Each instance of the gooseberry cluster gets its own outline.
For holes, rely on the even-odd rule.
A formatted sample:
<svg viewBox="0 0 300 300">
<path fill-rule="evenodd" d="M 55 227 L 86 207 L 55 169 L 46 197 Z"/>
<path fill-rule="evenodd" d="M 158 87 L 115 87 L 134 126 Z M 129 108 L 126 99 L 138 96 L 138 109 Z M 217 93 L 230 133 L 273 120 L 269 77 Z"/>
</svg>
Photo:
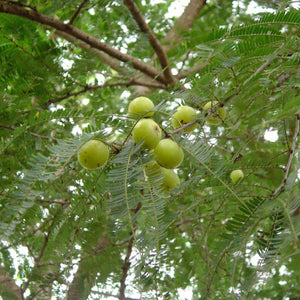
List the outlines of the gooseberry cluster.
<svg viewBox="0 0 300 300">
<path fill-rule="evenodd" d="M 162 176 L 162 182 L 161 186 L 164 191 L 169 192 L 180 184 L 180 180 L 174 169 L 178 167 L 182 162 L 184 158 L 184 152 L 178 143 L 171 138 L 167 137 L 162 137 L 162 131 L 160 127 L 152 118 L 154 115 L 154 104 L 148 97 L 138 97 L 131 101 L 128 107 L 128 112 L 129 116 L 138 119 L 132 131 L 132 136 L 135 143 L 141 143 L 141 148 L 153 152 L 154 159 L 145 165 L 145 170 L 148 174 L 154 171 Z M 96 169 L 102 166 L 108 161 L 109 155 L 108 146 L 100 140 L 90 140 L 79 149 L 78 154 L 78 160 L 81 166 L 87 169 L 92 170 Z M 195 109 L 186 105 L 182 105 L 177 108 L 171 119 L 172 125 L 174 129 L 179 129 L 183 126 L 182 131 L 186 133 L 192 132 L 197 126 L 197 113 Z M 215 125 L 221 123 L 226 118 L 226 111 L 224 107 L 217 106 L 218 101 L 212 101 L 205 104 L 203 108 L 206 113 L 206 122 Z M 230 176 L 234 184 L 244 176 L 242 170 L 234 170 Z"/>
<path fill-rule="evenodd" d="M 132 131 L 133 140 L 137 143 L 142 143 L 142 148 L 153 151 L 154 157 L 154 161 L 150 162 L 146 168 L 146 172 L 151 173 L 153 170 L 161 173 L 163 180 L 162 187 L 164 191 L 168 192 L 172 189 L 178 187 L 180 180 L 174 169 L 182 163 L 184 156 L 184 152 L 177 142 L 170 138 L 162 138 L 162 134 L 160 126 L 155 121 L 150 118 L 154 115 L 154 105 L 152 101 L 145 97 L 139 97 L 130 102 L 128 110 L 129 115 L 134 117 L 141 118 L 136 124 Z M 172 125 L 174 129 L 178 129 L 182 127 L 182 131 L 186 133 L 192 132 L 197 126 L 197 113 L 195 109 L 186 105 L 182 105 L 177 108 L 171 119 Z M 215 100 L 206 104 L 203 109 L 207 112 L 207 116 L 206 121 L 211 124 L 219 124 L 226 118 L 226 111 L 224 107 L 215 107 L 217 103 Z"/>
</svg>

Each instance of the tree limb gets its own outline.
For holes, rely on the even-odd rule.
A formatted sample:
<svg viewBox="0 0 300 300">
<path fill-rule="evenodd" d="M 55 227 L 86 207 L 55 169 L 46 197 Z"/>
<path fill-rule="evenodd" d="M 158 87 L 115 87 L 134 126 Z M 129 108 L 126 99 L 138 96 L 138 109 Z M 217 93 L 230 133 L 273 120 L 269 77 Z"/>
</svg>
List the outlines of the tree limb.
<svg viewBox="0 0 300 300">
<path fill-rule="evenodd" d="M 72 17 L 69 23 L 69 24 L 73 24 L 76 18 L 79 14 L 86 2 L 87 4 L 88 0 L 84 0 L 79 6 Z"/>
<path fill-rule="evenodd" d="M 29 276 L 27 280 L 22 287 L 22 291 L 25 292 L 28 287 L 30 283 L 35 270 L 40 266 L 41 260 L 45 252 L 46 247 L 47 247 L 50 235 L 52 231 L 52 229 L 54 225 L 54 221 L 52 221 L 48 230 L 44 237 L 44 242 L 40 250 L 38 255 L 34 260 L 34 265 Z M 36 233 L 42 235 L 42 232 L 38 232 Z"/>
<path fill-rule="evenodd" d="M 45 140 L 49 140 L 54 142 L 55 143 L 59 142 L 58 141 L 58 140 L 52 137 L 48 136 L 41 135 L 31 132 L 28 133 L 33 137 L 38 138 Z M 15 127 L 11 126 L 3 125 L 5 124 L 0 124 L 0 128 L 4 128 L 9 130 L 13 130 L 12 131 L 16 129 Z"/>
<path fill-rule="evenodd" d="M 135 237 L 134 236 L 134 232 L 131 232 L 132 237 L 130 239 L 127 246 L 127 251 L 126 255 L 122 269 L 122 275 L 120 287 L 120 300 L 126 300 L 125 293 L 126 284 L 125 283 L 130 265 L 130 258 L 132 251 L 134 241 Z M 141 208 L 142 206 L 140 201 L 137 206 L 134 210 L 135 215 Z M 135 232 L 136 227 L 136 223 L 134 223 L 133 225 L 133 229 Z"/>
<path fill-rule="evenodd" d="M 139 26 L 142 32 L 144 32 L 148 34 L 149 39 L 150 43 L 156 54 L 159 60 L 164 73 L 165 77 L 171 86 L 175 85 L 177 81 L 173 75 L 172 76 L 171 70 L 169 65 L 169 61 L 167 56 L 166 53 L 158 40 L 152 30 L 146 22 L 145 19 L 141 13 L 139 9 L 133 0 L 124 0 L 124 4 L 127 6 L 135 20 Z"/>
<path fill-rule="evenodd" d="M 120 299 L 120 296 L 119 295 L 115 295 L 111 293 L 105 292 L 100 292 L 92 290 L 91 293 L 102 296 L 116 298 L 116 299 Z M 125 300 L 141 300 L 141 298 L 138 298 L 126 297 Z"/>
<path fill-rule="evenodd" d="M 24 299 L 20 287 L 16 285 L 15 281 L 14 281 L 2 265 L 0 265 L 0 294 L 2 297 L 2 299 L 22 300 Z"/>
<path fill-rule="evenodd" d="M 67 293 L 66 300 L 80 300 L 87 299 L 90 293 L 93 286 L 93 280 L 91 280 L 92 276 L 96 275 L 92 273 L 86 269 L 86 262 L 84 257 L 82 257 L 78 265 L 78 268 L 70 285 Z M 110 246 L 110 242 L 105 235 L 105 231 L 102 236 L 98 239 L 98 243 L 94 250 L 94 255 L 102 255 L 102 252 L 106 250 Z"/>
<path fill-rule="evenodd" d="M 190 68 L 190 69 L 180 71 L 175 77 L 178 79 L 182 79 L 185 78 L 190 75 L 194 73 L 198 72 L 202 69 L 208 65 L 209 65 L 209 62 L 205 62 L 205 63 L 200 64 Z"/>
<path fill-rule="evenodd" d="M 88 91 L 100 89 L 108 87 L 124 86 L 128 87 L 129 86 L 138 85 L 150 87 L 165 89 L 166 87 L 163 85 L 156 83 L 150 83 L 138 81 L 134 79 L 133 79 L 123 82 L 107 82 L 101 85 L 89 86 L 84 87 L 82 90 L 75 92 L 69 92 L 63 96 L 62 96 L 58 98 L 49 100 L 44 104 L 41 106 L 44 108 L 48 107 L 51 104 L 57 103 L 61 101 L 69 98 L 75 96 L 77 96 L 84 93 Z"/>
<path fill-rule="evenodd" d="M 79 300 L 86 299 L 92 287 L 87 285 L 87 280 L 88 276 L 86 272 L 83 271 L 84 267 L 84 260 L 81 260 L 79 263 L 78 269 L 68 290 L 66 300 Z"/>
<path fill-rule="evenodd" d="M 29 10 L 24 8 L 17 4 L 8 3 L 7 1 L 0 1 L 0 12 L 19 16 L 51 27 L 62 32 L 64 32 L 72 36 L 77 39 L 82 41 L 94 48 L 100 50 L 113 57 L 121 61 L 126 63 L 130 63 L 137 70 L 138 70 L 163 84 L 169 84 L 164 75 L 157 70 L 153 67 L 132 56 L 128 55 L 127 53 L 123 53 L 106 43 L 100 41 L 93 36 L 77 28 L 70 24 L 66 24 L 54 18 L 49 17 L 37 11 L 33 10 Z"/>
<path fill-rule="evenodd" d="M 297 138 L 299 134 L 299 130 L 300 116 L 298 113 L 296 116 L 295 128 L 292 145 L 291 146 L 289 150 L 290 154 L 285 169 L 284 175 L 280 184 L 272 193 L 270 196 L 272 198 L 276 196 L 277 194 L 283 190 L 286 184 L 289 173 L 292 163 L 292 161 L 294 157 L 295 151 L 297 144 Z"/>
<path fill-rule="evenodd" d="M 175 43 L 179 43 L 182 39 L 182 35 L 180 33 L 185 30 L 187 30 L 191 28 L 194 20 L 196 19 L 206 3 L 206 0 L 190 0 L 189 4 L 186 7 L 183 13 L 176 21 L 173 27 L 168 33 L 163 40 L 166 45 L 167 45 L 164 49 L 169 50 L 173 47 Z"/>
</svg>

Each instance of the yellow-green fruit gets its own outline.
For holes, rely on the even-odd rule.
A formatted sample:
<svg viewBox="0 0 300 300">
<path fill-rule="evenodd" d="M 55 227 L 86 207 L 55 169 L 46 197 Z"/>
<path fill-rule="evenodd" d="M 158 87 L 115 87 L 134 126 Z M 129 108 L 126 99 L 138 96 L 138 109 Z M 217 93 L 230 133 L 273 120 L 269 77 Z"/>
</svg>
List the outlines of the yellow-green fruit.
<svg viewBox="0 0 300 300">
<path fill-rule="evenodd" d="M 161 168 L 159 164 L 156 161 L 152 160 L 148 162 L 145 166 L 145 170 L 147 175 L 151 176 L 155 175 L 159 173 Z"/>
<path fill-rule="evenodd" d="M 151 185 L 155 186 L 159 183 L 162 178 L 162 168 L 156 161 L 152 160 L 146 164 L 144 169 L 145 171 L 145 175 L 147 176 L 147 180 L 151 183 Z"/>
<path fill-rule="evenodd" d="M 236 183 L 237 182 L 244 177 L 244 174 L 242 170 L 238 169 L 237 170 L 233 170 L 230 174 L 230 177 L 233 183 Z"/>
<path fill-rule="evenodd" d="M 221 122 L 225 120 L 226 116 L 226 109 L 223 107 L 218 107 L 213 113 L 209 112 L 207 117 L 206 118 L 206 122 L 216 125 L 221 123 Z M 217 101 L 211 101 L 207 103 L 206 103 L 203 108 L 204 111 L 208 110 L 212 108 L 220 102 Z"/>
<path fill-rule="evenodd" d="M 163 180 L 162 187 L 166 192 L 171 192 L 169 191 L 179 186 L 180 182 L 180 180 L 177 174 L 171 169 L 161 168 L 163 176 Z"/>
<path fill-rule="evenodd" d="M 174 129 L 176 129 L 183 126 L 184 125 L 195 120 L 197 116 L 195 109 L 189 106 L 181 106 L 179 107 L 178 107 L 176 112 L 172 115 L 172 124 Z M 194 130 L 197 126 L 197 123 L 191 126 L 184 129 L 184 132 L 190 132 Z"/>
<path fill-rule="evenodd" d="M 155 148 L 154 151 L 155 158 L 159 165 L 163 167 L 168 169 L 172 169 L 180 165 L 183 160 L 184 156 L 184 153 L 180 146 L 177 143 L 170 139 L 162 139 Z"/>
<path fill-rule="evenodd" d="M 160 140 L 162 135 L 161 130 L 159 126 L 156 122 L 151 119 L 142 119 L 137 122 L 132 132 L 132 135 L 135 142 L 138 143 L 143 140 L 143 145 L 141 146 L 145 149 L 152 149 L 156 147 Z"/>
<path fill-rule="evenodd" d="M 93 170 L 98 168 L 105 164 L 107 161 L 109 157 L 109 151 L 107 146 L 102 142 L 98 140 L 90 140 L 81 147 L 78 152 L 78 160 L 81 166 L 87 169 Z"/>
<path fill-rule="evenodd" d="M 133 116 L 138 116 L 149 117 L 153 116 L 154 112 L 149 110 L 154 109 L 154 105 L 153 103 L 149 98 L 145 97 L 138 97 L 136 98 L 130 102 L 128 109 L 128 113 Z"/>
</svg>

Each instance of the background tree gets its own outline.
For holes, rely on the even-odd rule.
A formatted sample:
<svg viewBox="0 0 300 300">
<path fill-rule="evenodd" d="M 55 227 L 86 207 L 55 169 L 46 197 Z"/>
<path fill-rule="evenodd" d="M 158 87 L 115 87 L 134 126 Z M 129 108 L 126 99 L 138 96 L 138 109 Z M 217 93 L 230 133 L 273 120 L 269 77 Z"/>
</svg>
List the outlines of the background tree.
<svg viewBox="0 0 300 300">
<path fill-rule="evenodd" d="M 0 0 L 0 128 L 1 132 L 0 247 L 0 294 L 3 299 L 96 299 L 112 297 L 123 299 L 183 299 L 183 289 L 187 299 L 299 299 L 300 258 L 299 253 L 300 216 L 299 177 L 299 146 L 298 142 L 300 105 L 299 35 L 300 15 L 295 1 L 261 1 L 189 0 L 179 17 L 172 16 L 172 8 L 182 5 L 182 1 L 118 0 L 43 1 L 39 0 L 17 1 Z M 155 103 L 153 119 L 161 126 L 163 136 L 176 140 L 184 151 L 184 162 L 176 169 L 181 185 L 167 194 L 160 192 L 161 176 L 149 176 L 146 169 L 154 154 L 132 141 L 131 132 L 137 120 L 127 114 L 128 103 L 134 98 L 143 94 Z M 110 148 L 110 158 L 105 166 L 93 172 L 79 166 L 77 155 L 79 148 L 90 139 L 102 140 Z M 189 133 L 171 126 L 171 116 L 179 105 L 189 105 L 197 110 L 197 129 Z M 227 112 L 226 118 L 218 125 L 209 124 L 204 119 L 224 106 Z M 234 185 L 229 178 L 233 169 L 242 169 L 245 177 Z M 204 104 L 216 100 L 217 106 L 211 111 L 203 110 Z M 184 128 L 192 127 L 195 122 L 190 122 Z"/>
</svg>

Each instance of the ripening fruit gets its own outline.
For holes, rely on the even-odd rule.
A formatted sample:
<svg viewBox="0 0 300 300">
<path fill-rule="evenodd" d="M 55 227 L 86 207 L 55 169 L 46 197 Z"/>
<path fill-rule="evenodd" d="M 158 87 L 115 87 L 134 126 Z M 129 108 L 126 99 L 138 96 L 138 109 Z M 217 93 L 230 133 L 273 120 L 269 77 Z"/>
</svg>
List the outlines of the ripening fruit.
<svg viewBox="0 0 300 300">
<path fill-rule="evenodd" d="M 136 98 L 130 102 L 128 109 L 128 113 L 133 116 L 136 116 L 149 117 L 153 116 L 154 112 L 149 110 L 154 109 L 154 105 L 153 103 L 149 98 L 145 97 L 138 97 Z"/>
<path fill-rule="evenodd" d="M 143 145 L 141 146 L 145 149 L 152 149 L 156 147 L 160 140 L 162 135 L 161 130 L 159 126 L 156 122 L 151 119 L 142 119 L 137 122 L 137 123 L 133 129 L 132 134 L 135 143 L 138 143 L 143 140 Z"/>
<path fill-rule="evenodd" d="M 206 118 L 206 122 L 216 125 L 221 123 L 221 122 L 225 120 L 226 116 L 226 109 L 223 107 L 218 107 L 215 111 L 214 113 L 209 112 L 207 117 Z M 206 103 L 203 108 L 204 111 L 211 109 L 211 108 L 219 103 L 218 101 L 211 101 L 207 103 Z"/>
<path fill-rule="evenodd" d="M 163 167 L 168 169 L 172 169 L 180 165 L 184 157 L 184 153 L 180 146 L 177 143 L 170 139 L 162 139 L 155 148 L 154 151 L 155 158 L 159 165 Z"/>
<path fill-rule="evenodd" d="M 81 147 L 78 152 L 78 160 L 81 166 L 87 169 L 92 170 L 96 169 L 100 167 L 106 163 L 109 157 L 109 151 L 107 146 L 102 142 L 98 140 L 90 140 Z"/>
<path fill-rule="evenodd" d="M 179 107 L 178 107 L 176 112 L 172 115 L 172 124 L 174 129 L 176 129 L 190 122 L 195 120 L 197 116 L 196 113 L 195 109 L 189 106 L 181 106 Z M 184 132 L 191 132 L 197 127 L 197 123 L 196 123 L 191 126 L 187 128 L 184 129 Z"/>
<path fill-rule="evenodd" d="M 163 180 L 162 187 L 164 191 L 169 192 L 173 189 L 179 186 L 180 182 L 180 180 L 177 174 L 171 169 L 161 168 L 161 169 L 163 176 Z"/>
<path fill-rule="evenodd" d="M 233 183 L 236 183 L 237 182 L 244 177 L 244 174 L 242 170 L 238 169 L 237 170 L 233 170 L 230 174 L 230 177 Z"/>
</svg>

